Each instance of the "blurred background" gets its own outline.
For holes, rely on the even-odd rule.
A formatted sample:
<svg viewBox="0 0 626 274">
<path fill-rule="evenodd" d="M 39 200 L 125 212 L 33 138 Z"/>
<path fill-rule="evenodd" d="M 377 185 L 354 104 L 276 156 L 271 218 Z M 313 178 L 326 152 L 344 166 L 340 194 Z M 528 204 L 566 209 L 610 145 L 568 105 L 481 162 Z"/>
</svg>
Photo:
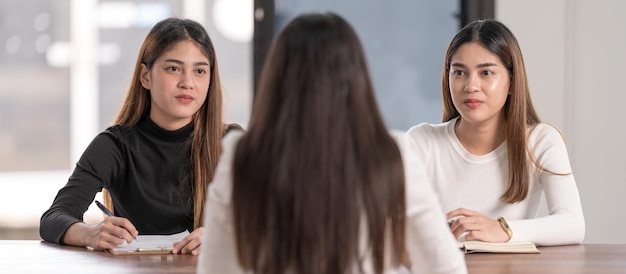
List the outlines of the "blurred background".
<svg viewBox="0 0 626 274">
<path fill-rule="evenodd" d="M 140 45 L 148 31 L 157 21 L 172 16 L 197 20 L 205 26 L 216 47 L 225 95 L 226 119 L 246 127 L 254 95 L 255 83 L 267 49 L 275 33 L 293 17 L 303 12 L 332 11 L 344 16 L 355 28 L 365 48 L 379 103 L 388 127 L 403 130 L 422 122 L 439 122 L 441 114 L 440 83 L 442 62 L 448 42 L 460 27 L 471 20 L 488 17 L 502 20 L 516 34 L 523 51 L 534 103 L 543 120 L 560 128 L 567 139 L 572 163 L 583 203 L 587 225 L 586 243 L 626 243 L 620 229 L 626 222 L 612 213 L 626 207 L 626 202 L 621 198 L 626 189 L 626 176 L 619 171 L 624 162 L 626 133 L 617 119 L 625 99 L 619 72 L 626 59 L 626 19 L 622 16 L 626 2 L 618 0 L 556 0 L 552 1 L 460 0 L 208 0 L 0 0 L 0 239 L 38 239 L 39 216 L 50 206 L 58 189 L 64 185 L 82 151 L 95 135 L 110 125 L 124 97 Z M 85 214 L 86 222 L 97 222 L 103 217 L 94 206 Z"/>
</svg>

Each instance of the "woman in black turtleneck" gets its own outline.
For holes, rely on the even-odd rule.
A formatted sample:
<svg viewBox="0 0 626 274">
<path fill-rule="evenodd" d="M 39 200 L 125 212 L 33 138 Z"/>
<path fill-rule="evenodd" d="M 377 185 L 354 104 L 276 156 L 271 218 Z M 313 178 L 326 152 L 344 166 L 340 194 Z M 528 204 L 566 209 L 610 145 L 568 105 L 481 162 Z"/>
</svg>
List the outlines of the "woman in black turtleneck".
<svg viewBox="0 0 626 274">
<path fill-rule="evenodd" d="M 157 23 L 148 34 L 140 50 L 132 80 L 124 102 L 113 126 L 96 136 L 83 154 L 67 183 L 58 193 L 52 205 L 41 217 L 40 234 L 44 240 L 61 244 L 92 247 L 96 249 L 108 249 L 133 240 L 137 234 L 171 234 L 190 230 L 190 234 L 180 242 L 174 244 L 174 253 L 197 255 L 200 251 L 201 237 L 203 229 L 202 218 L 207 187 L 212 178 L 220 153 L 220 142 L 225 131 L 231 127 L 223 123 L 222 116 L 222 93 L 214 47 L 205 29 L 195 21 L 170 18 Z M 115 216 L 107 217 L 99 224 L 85 224 L 82 217 L 97 193 L 103 190 L 107 207 L 113 210 Z"/>
</svg>

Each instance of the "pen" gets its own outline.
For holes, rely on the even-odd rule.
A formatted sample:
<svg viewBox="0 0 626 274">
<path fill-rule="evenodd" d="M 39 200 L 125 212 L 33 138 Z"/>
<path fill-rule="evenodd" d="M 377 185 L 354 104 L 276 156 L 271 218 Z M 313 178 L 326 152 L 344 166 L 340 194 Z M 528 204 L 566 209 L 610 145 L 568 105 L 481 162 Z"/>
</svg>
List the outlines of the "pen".
<svg viewBox="0 0 626 274">
<path fill-rule="evenodd" d="M 448 221 L 448 226 L 451 227 L 454 223 L 456 220 L 452 220 Z"/>
<path fill-rule="evenodd" d="M 102 204 L 99 201 L 95 200 L 95 202 L 98 207 L 105 215 L 109 216 L 113 216 L 115 215 Z M 134 237 L 133 237 L 135 241 L 138 241 L 136 236 Z"/>
</svg>

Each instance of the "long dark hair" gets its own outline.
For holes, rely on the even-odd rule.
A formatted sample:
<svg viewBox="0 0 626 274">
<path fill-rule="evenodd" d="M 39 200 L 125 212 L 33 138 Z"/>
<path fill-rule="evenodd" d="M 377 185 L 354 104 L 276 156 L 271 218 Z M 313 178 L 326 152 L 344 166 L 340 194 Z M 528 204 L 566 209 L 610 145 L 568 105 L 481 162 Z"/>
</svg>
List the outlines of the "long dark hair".
<svg viewBox="0 0 626 274">
<path fill-rule="evenodd" d="M 213 176 L 220 154 L 220 145 L 224 129 L 222 109 L 222 91 L 215 49 L 207 32 L 199 23 L 188 19 L 168 18 L 157 23 L 150 31 L 144 41 L 138 55 L 132 79 L 122 106 L 113 123 L 117 125 L 133 126 L 137 124 L 143 115 L 149 111 L 151 102 L 150 92 L 142 86 L 140 80 L 142 63 L 150 70 L 155 62 L 164 52 L 170 49 L 177 43 L 183 41 L 194 41 L 210 61 L 210 84 L 206 100 L 199 110 L 193 116 L 194 130 L 190 138 L 191 146 L 191 156 L 194 200 L 193 204 L 194 228 L 202 226 L 203 213 L 207 187 Z M 104 192 L 104 199 L 108 207 L 113 208 L 108 191 Z"/>
<path fill-rule="evenodd" d="M 233 194 L 234 224 L 238 259 L 241 266 L 256 273 L 351 273 L 362 269 L 359 245 L 359 231 L 367 231 L 366 242 L 373 259 L 373 269 L 380 274 L 387 263 L 398 265 L 405 254 L 404 237 L 405 208 L 404 173 L 399 149 L 387 131 L 377 105 L 362 46 L 352 27 L 338 15 L 327 13 L 300 15 L 288 24 L 278 36 L 271 48 L 260 79 L 259 89 L 248 130 L 237 146 L 233 171 L 234 189 Z M 392 254 L 393 262 L 385 262 L 385 254 Z"/>
</svg>

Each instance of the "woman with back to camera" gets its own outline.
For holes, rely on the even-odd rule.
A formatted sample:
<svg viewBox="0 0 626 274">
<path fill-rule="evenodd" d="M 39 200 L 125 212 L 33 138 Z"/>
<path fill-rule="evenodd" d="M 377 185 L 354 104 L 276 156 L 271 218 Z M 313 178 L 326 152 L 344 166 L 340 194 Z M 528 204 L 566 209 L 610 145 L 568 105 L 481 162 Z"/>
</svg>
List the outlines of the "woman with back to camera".
<svg viewBox="0 0 626 274">
<path fill-rule="evenodd" d="M 212 42 L 204 28 L 196 22 L 184 19 L 170 18 L 159 22 L 150 30 L 140 50 L 128 92 L 113 126 L 96 136 L 83 154 L 68 182 L 58 193 L 52 205 L 41 217 L 40 234 L 44 240 L 61 244 L 92 247 L 96 249 L 110 249 L 131 241 L 137 234 L 172 234 L 187 230 L 191 232 L 187 237 L 173 245 L 174 253 L 198 255 L 203 231 L 202 219 L 207 186 L 212 178 L 220 153 L 220 144 L 225 128 L 222 118 L 222 94 L 215 51 Z M 111 198 L 115 216 L 107 217 L 99 224 L 87 224 L 83 222 L 83 215 L 94 199 L 96 193 L 104 189 L 109 191 L 103 195 Z"/>
<path fill-rule="evenodd" d="M 411 128 L 407 134 L 418 157 L 425 163 L 427 172 L 438 194 L 448 218 L 454 220 L 451 229 L 456 237 L 489 242 L 532 241 L 539 245 L 580 244 L 584 238 L 585 224 L 579 194 L 569 162 L 567 150 L 563 137 L 555 127 L 541 122 L 532 105 L 521 49 L 513 33 L 503 24 L 494 20 L 480 20 L 471 23 L 458 32 L 450 42 L 445 58 L 442 77 L 443 123 L 434 125 L 425 123 Z M 536 217 L 542 194 L 547 202 L 548 216 Z"/>
<path fill-rule="evenodd" d="M 408 153 L 408 143 L 401 132 L 388 132 L 378 109 L 363 50 L 357 35 L 346 21 L 333 13 L 300 15 L 288 24 L 280 33 L 271 48 L 262 73 L 248 131 L 230 133 L 223 141 L 223 152 L 213 181 L 210 185 L 204 220 L 203 250 L 198 263 L 198 273 L 391 273 L 406 266 L 414 272 L 427 273 L 467 273 L 464 259 L 451 234 L 433 189 L 412 154 Z"/>
</svg>

